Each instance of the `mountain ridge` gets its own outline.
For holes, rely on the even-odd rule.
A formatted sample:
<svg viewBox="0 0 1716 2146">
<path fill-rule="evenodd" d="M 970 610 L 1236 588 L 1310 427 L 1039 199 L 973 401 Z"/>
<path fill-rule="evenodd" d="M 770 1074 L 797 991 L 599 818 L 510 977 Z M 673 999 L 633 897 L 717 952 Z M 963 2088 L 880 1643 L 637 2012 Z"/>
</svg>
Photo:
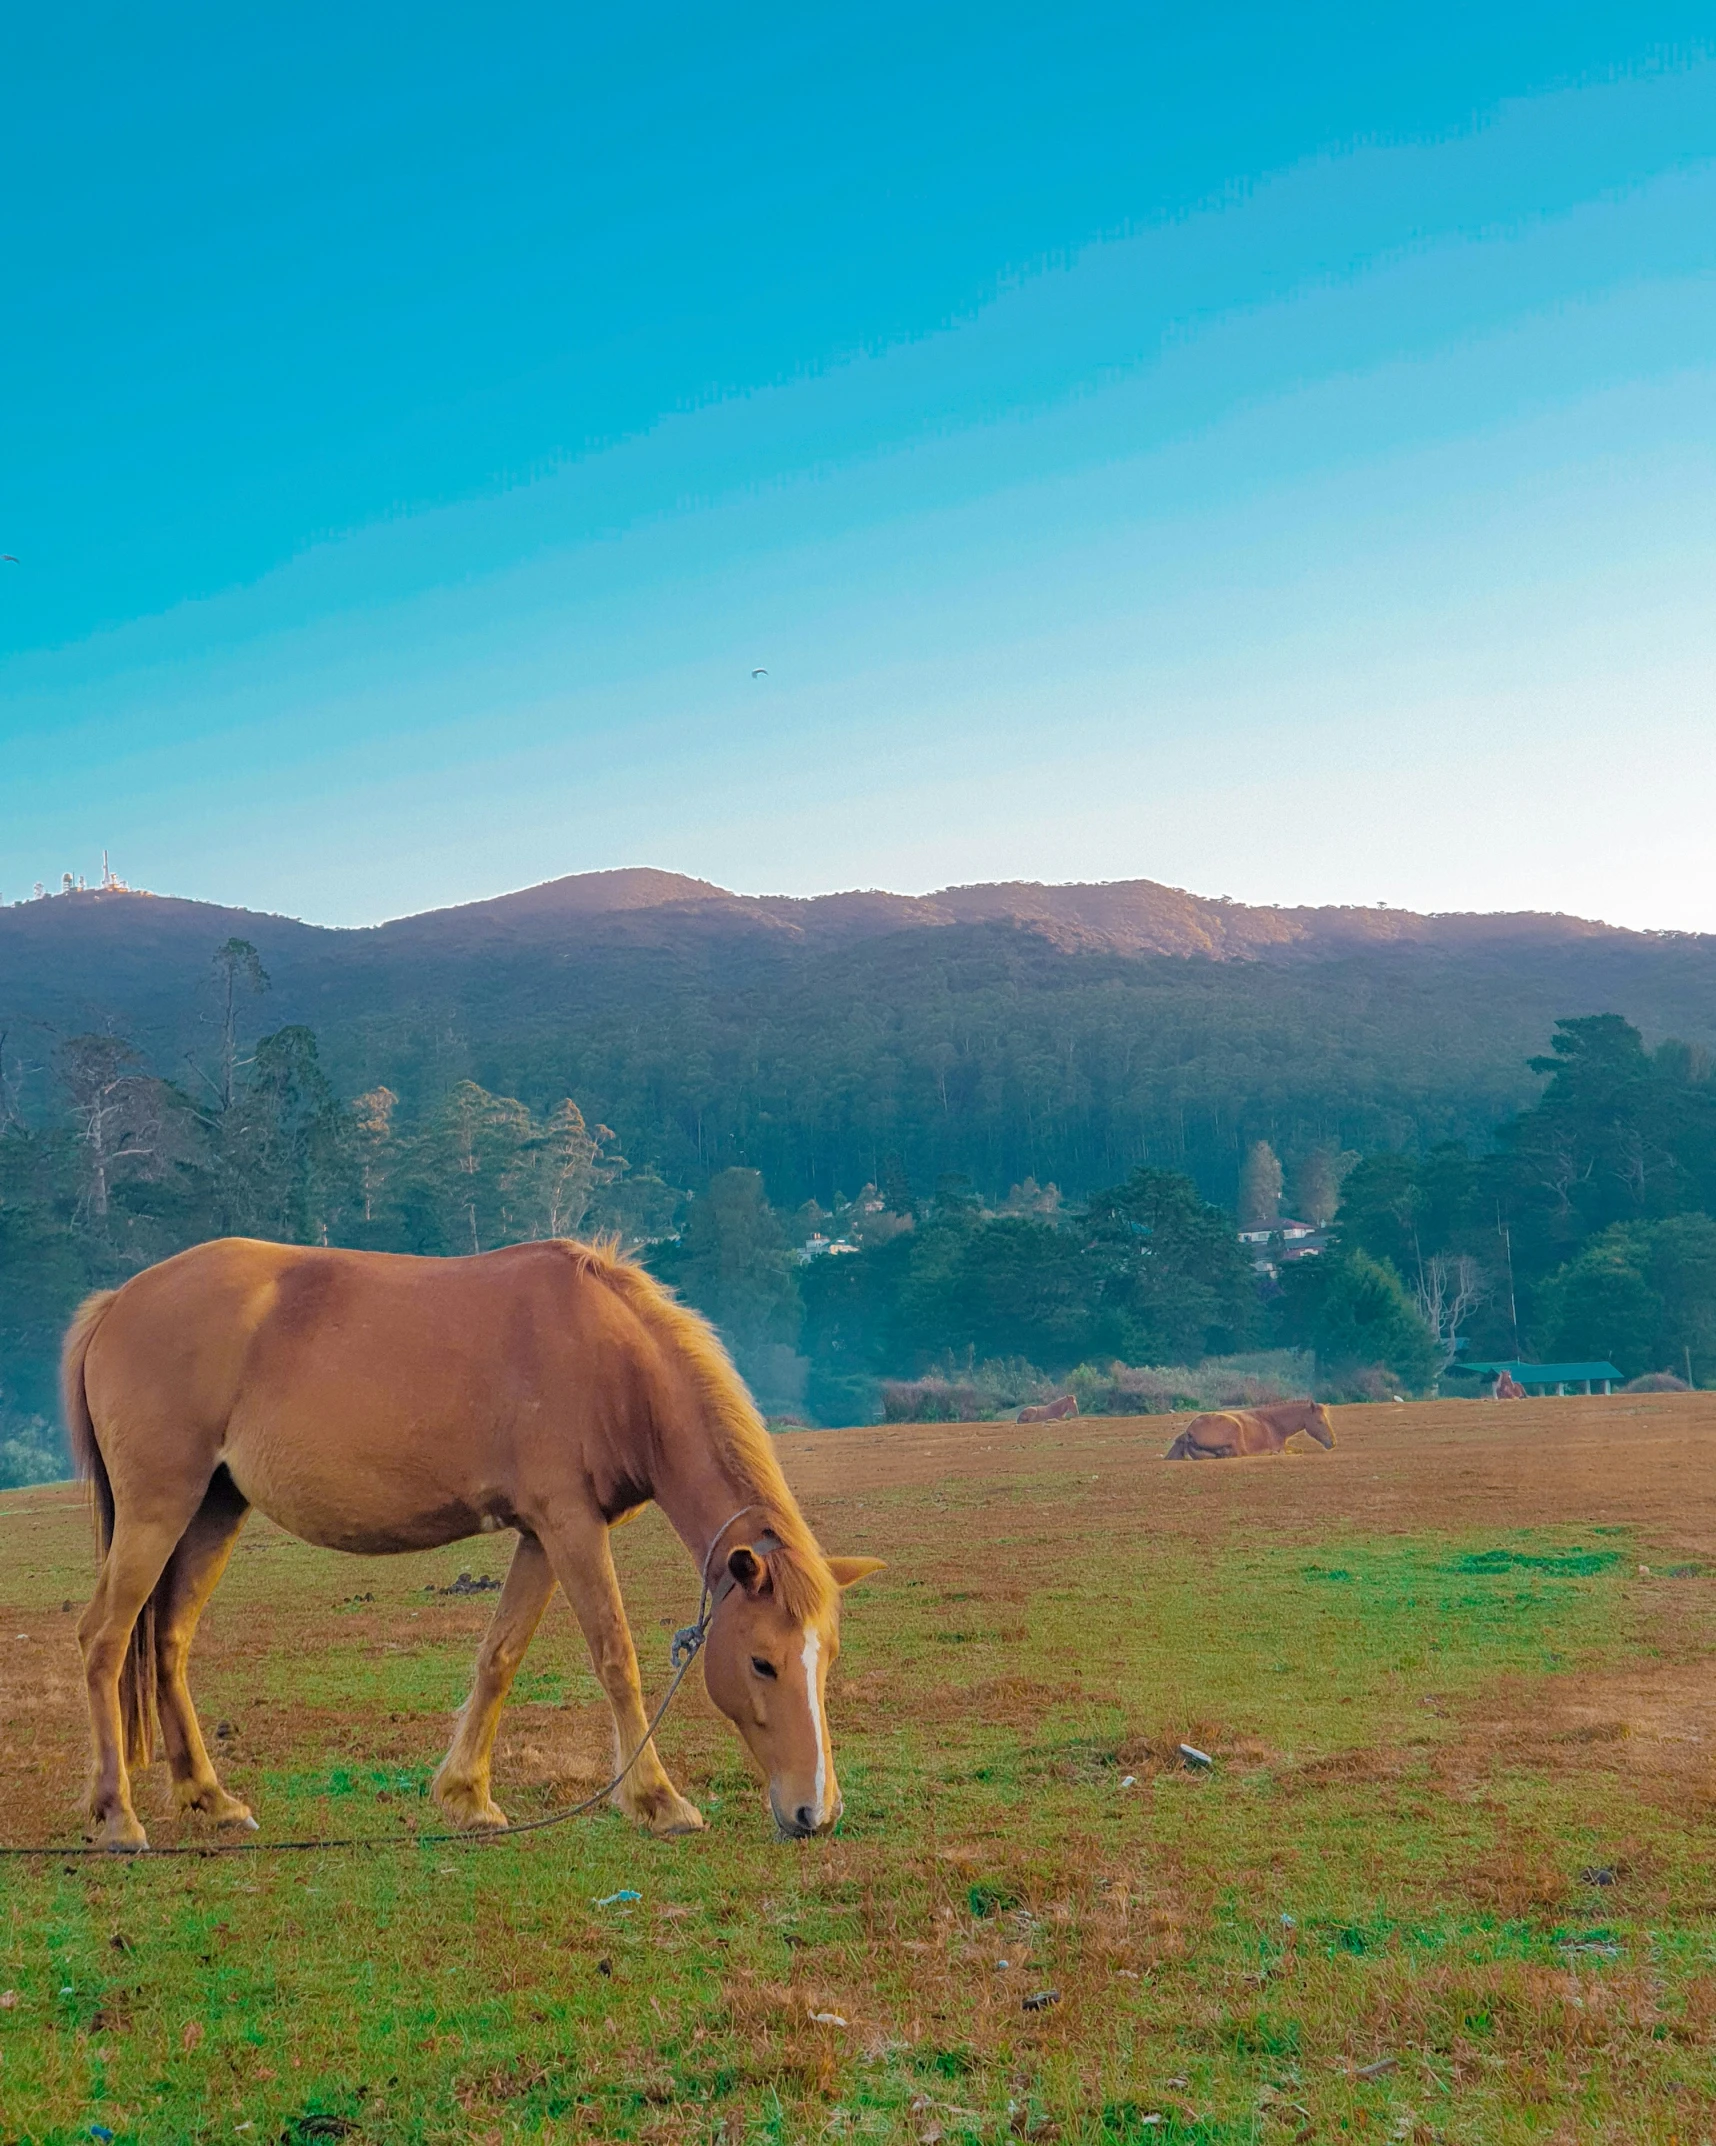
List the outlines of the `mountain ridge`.
<svg viewBox="0 0 1716 2146">
<path fill-rule="evenodd" d="M 1232 1201 L 1247 1142 L 1266 1138 L 1286 1158 L 1329 1140 L 1355 1151 L 1483 1141 L 1540 1088 L 1531 1066 L 1561 1019 L 1614 1011 L 1646 1035 L 1716 1053 L 1716 935 L 1642 933 L 1562 915 L 1252 907 L 1136 880 L 1103 884 L 990 883 L 914 895 L 741 896 L 702 880 L 645 868 L 570 878 L 377 926 L 341 929 L 212 904 L 112 890 L 72 893 L 0 911 L 0 1110 L 40 1124 L 63 1112 L 67 1040 L 94 1031 L 124 1038 L 156 1073 L 200 1095 L 219 1056 L 226 1002 L 214 956 L 234 936 L 257 947 L 269 980 L 260 995 L 240 986 L 237 1047 L 299 1023 L 315 1032 L 326 1077 L 347 1098 L 386 1085 L 407 1122 L 423 1123 L 461 1079 L 546 1113 L 566 1097 L 617 1132 L 631 1161 L 684 1188 L 733 1163 L 759 1168 L 784 1206 L 880 1180 L 892 1159 L 919 1188 L 954 1172 L 998 1196 L 1028 1175 L 1072 1195 L 1120 1179 L 1142 1158 L 1189 1171 L 1208 1197 Z"/>
<path fill-rule="evenodd" d="M 505 937 L 562 919 L 658 918 L 759 930 L 780 929 L 809 941 L 861 938 L 893 931 L 1000 922 L 1037 930 L 1063 946 L 1232 960 L 1330 946 L 1537 940 L 1697 938 L 1697 934 L 1639 933 L 1593 920 L 1546 912 L 1416 912 L 1379 906 L 1250 904 L 1202 895 L 1143 878 L 1108 882 L 979 881 L 912 896 L 875 888 L 842 890 L 819 896 L 740 895 L 708 881 L 645 866 L 559 878 L 497 897 L 389 921 L 371 929 L 384 936 L 412 936 L 436 925 L 492 925 Z"/>
<path fill-rule="evenodd" d="M 1143 878 L 1102 882 L 979 881 L 914 896 L 871 887 L 811 896 L 737 894 L 709 881 L 649 866 L 565 876 L 480 900 L 411 913 L 370 926 L 329 926 L 236 906 L 126 890 L 80 890 L 0 909 L 0 943 L 133 940 L 156 947 L 181 927 L 273 940 L 301 935 L 323 947 L 418 946 L 439 939 L 468 948 L 486 939 L 527 943 L 557 936 L 574 923 L 610 942 L 662 945 L 726 935 L 817 945 L 972 924 L 1002 924 L 1037 932 L 1065 949 L 1226 960 L 1280 958 L 1406 945 L 1465 949 L 1497 945 L 1716 943 L 1700 933 L 1635 930 L 1556 911 L 1417 911 L 1374 905 L 1273 905 L 1206 896 Z"/>
</svg>

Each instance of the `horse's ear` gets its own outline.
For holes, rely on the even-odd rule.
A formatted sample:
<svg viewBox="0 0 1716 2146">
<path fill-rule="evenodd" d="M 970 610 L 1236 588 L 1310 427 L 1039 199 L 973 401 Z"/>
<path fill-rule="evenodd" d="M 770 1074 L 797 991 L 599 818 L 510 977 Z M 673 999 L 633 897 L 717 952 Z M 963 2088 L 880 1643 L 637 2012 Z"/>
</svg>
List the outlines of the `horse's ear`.
<svg viewBox="0 0 1716 2146">
<path fill-rule="evenodd" d="M 886 1569 L 885 1561 L 870 1557 L 836 1557 L 828 1557 L 826 1562 L 837 1584 L 842 1590 L 875 1573 Z"/>
<path fill-rule="evenodd" d="M 727 1560 L 727 1569 L 732 1579 L 750 1595 L 757 1596 L 766 1590 L 771 1583 L 767 1563 L 750 1546 L 739 1546 L 731 1551 Z"/>
</svg>

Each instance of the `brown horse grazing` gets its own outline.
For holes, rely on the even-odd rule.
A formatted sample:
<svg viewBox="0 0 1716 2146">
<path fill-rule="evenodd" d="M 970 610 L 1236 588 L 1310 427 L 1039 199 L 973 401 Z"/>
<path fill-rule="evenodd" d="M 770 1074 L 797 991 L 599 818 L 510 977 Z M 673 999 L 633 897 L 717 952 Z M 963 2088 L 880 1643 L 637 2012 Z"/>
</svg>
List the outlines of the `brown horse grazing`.
<svg viewBox="0 0 1716 2146">
<path fill-rule="evenodd" d="M 1078 1416 L 1078 1405 L 1075 1396 L 1070 1394 L 1059 1397 L 1048 1403 L 1024 1407 L 1019 1410 L 1016 1419 L 1020 1423 L 1037 1423 L 1061 1420 Z"/>
<path fill-rule="evenodd" d="M 572 1603 L 612 1709 L 619 1758 L 639 1748 L 647 1726 L 634 1651 L 610 1554 L 609 1528 L 655 1499 L 717 1597 L 704 1658 L 707 1688 L 762 1768 L 778 1828 L 792 1837 L 827 1831 L 842 1810 L 824 1711 L 827 1673 L 838 1649 L 838 1591 L 880 1564 L 823 1555 L 783 1478 L 761 1419 L 712 1330 L 639 1268 L 600 1248 L 554 1240 L 446 1261 L 228 1239 L 193 1248 L 84 1303 L 67 1336 L 63 1365 L 65 1411 L 79 1472 L 92 1482 L 103 1555 L 96 1590 L 79 1626 L 95 1751 L 90 1806 L 97 1838 L 118 1849 L 146 1847 L 127 1767 L 150 1762 L 157 1710 L 177 1802 L 225 1824 L 255 1824 L 215 1777 L 185 1678 L 193 1630 L 252 1504 L 308 1543 L 365 1554 L 417 1551 L 486 1531 L 516 1530 L 519 1540 L 434 1795 L 458 1825 L 505 1826 L 490 1793 L 491 1753 L 503 1701 L 557 1581 Z M 660 1835 L 702 1826 L 647 1745 L 614 1801 Z"/>
<path fill-rule="evenodd" d="M 1303 1431 L 1326 1449 L 1334 1448 L 1335 1436 L 1326 1405 L 1310 1401 L 1296 1401 L 1243 1410 L 1198 1414 L 1168 1449 L 1167 1459 L 1203 1459 L 1247 1456 L 1280 1452 L 1295 1433 Z"/>
</svg>

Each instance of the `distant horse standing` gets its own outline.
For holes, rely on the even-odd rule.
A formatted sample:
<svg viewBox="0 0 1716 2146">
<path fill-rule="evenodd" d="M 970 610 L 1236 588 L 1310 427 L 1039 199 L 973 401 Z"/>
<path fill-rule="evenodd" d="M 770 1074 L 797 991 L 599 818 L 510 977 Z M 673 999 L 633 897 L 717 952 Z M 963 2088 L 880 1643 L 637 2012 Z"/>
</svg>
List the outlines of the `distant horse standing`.
<svg viewBox="0 0 1716 2146">
<path fill-rule="evenodd" d="M 1250 1456 L 1280 1452 L 1294 1434 L 1303 1431 L 1325 1449 L 1333 1449 L 1336 1439 L 1326 1405 L 1310 1401 L 1296 1401 L 1248 1409 L 1199 1414 L 1175 1440 L 1164 1456 L 1170 1459 L 1208 1459 Z"/>
<path fill-rule="evenodd" d="M 1078 1416 L 1078 1404 L 1074 1395 L 1068 1394 L 1047 1403 L 1025 1407 L 1019 1410 L 1015 1420 L 1020 1423 L 1037 1423 L 1061 1420 Z"/>
<path fill-rule="evenodd" d="M 117 1850 L 146 1848 L 128 1770 L 151 1759 L 157 1711 L 178 1806 L 224 1824 L 255 1825 L 214 1774 L 185 1676 L 192 1635 L 252 1504 L 307 1543 L 369 1555 L 433 1548 L 482 1532 L 516 1531 L 517 1545 L 434 1796 L 455 1824 L 483 1829 L 507 1824 L 490 1793 L 491 1757 L 501 1706 L 557 1582 L 575 1610 L 612 1711 L 618 1760 L 636 1757 L 613 1800 L 659 1835 L 700 1828 L 701 1814 L 675 1789 L 650 1742 L 631 1637 L 610 1554 L 609 1529 L 654 1499 L 682 1539 L 713 1598 L 704 1663 L 706 1687 L 757 1759 L 782 1834 L 825 1833 L 842 1810 L 824 1712 L 827 1673 L 838 1650 L 838 1592 L 880 1561 L 825 1557 L 795 1503 L 760 1417 L 711 1328 L 642 1270 L 602 1248 L 550 1240 L 453 1260 L 226 1239 L 197 1246 L 84 1303 L 65 1341 L 62 1393 L 78 1472 L 93 1485 L 103 1562 L 79 1630 L 95 1754 L 89 1806 L 98 1839 Z"/>
</svg>

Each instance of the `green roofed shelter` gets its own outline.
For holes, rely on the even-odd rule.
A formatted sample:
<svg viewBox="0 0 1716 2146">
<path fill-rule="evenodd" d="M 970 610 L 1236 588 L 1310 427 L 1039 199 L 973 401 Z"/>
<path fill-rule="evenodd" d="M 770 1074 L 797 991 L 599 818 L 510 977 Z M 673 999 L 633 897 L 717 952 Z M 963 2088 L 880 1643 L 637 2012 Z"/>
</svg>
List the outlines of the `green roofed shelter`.
<svg viewBox="0 0 1716 2146">
<path fill-rule="evenodd" d="M 1534 1364 L 1511 1360 L 1505 1361 L 1462 1363 L 1452 1368 L 1468 1374 L 1493 1376 L 1505 1372 L 1525 1388 L 1565 1394 L 1569 1386 L 1582 1385 L 1587 1394 L 1599 1389 L 1606 1395 L 1624 1376 L 1611 1362 L 1603 1361 Z"/>
</svg>

